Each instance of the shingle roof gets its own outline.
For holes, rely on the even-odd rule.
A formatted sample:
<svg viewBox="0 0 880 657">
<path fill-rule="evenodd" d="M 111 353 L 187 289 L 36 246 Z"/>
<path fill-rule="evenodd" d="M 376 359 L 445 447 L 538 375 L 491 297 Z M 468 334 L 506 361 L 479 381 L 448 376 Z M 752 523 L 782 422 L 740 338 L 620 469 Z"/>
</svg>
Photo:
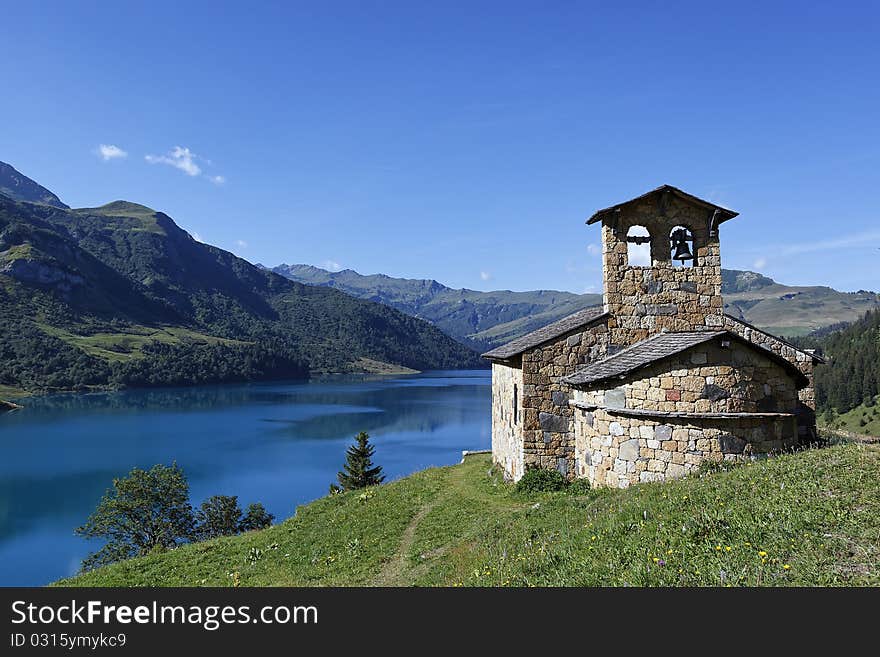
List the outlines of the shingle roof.
<svg viewBox="0 0 880 657">
<path fill-rule="evenodd" d="M 727 331 L 697 331 L 691 332 L 661 333 L 648 338 L 597 362 L 587 365 L 573 374 L 563 378 L 562 381 L 574 385 L 585 385 L 609 378 L 620 377 L 661 359 L 674 355 L 725 334 Z"/>
<path fill-rule="evenodd" d="M 558 337 L 592 322 L 606 315 L 601 305 L 584 309 L 525 335 L 483 354 L 484 358 L 495 360 L 505 360 L 518 355 L 531 348 Z"/>
<path fill-rule="evenodd" d="M 680 198 L 694 204 L 719 211 L 719 217 L 716 222 L 716 226 L 723 222 L 738 216 L 738 213 L 729 209 L 699 198 L 670 185 L 663 185 L 646 193 L 634 198 L 597 211 L 588 219 L 587 224 L 592 224 L 602 219 L 603 215 L 615 211 L 624 206 L 641 200 L 651 195 L 663 192 L 668 192 L 674 194 Z"/>
</svg>

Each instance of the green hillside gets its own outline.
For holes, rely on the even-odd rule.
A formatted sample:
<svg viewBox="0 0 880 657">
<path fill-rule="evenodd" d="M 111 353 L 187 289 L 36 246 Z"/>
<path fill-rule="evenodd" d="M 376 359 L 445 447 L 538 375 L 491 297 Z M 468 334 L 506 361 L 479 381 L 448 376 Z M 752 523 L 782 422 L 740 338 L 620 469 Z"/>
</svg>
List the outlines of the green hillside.
<svg viewBox="0 0 880 657">
<path fill-rule="evenodd" d="M 352 270 L 333 272 L 309 265 L 281 265 L 271 270 L 301 283 L 335 288 L 357 297 L 383 303 L 409 314 L 429 321 L 449 335 L 478 349 L 486 350 L 504 343 L 587 307 L 603 303 L 600 294 L 579 295 L 568 292 L 541 290 L 524 292 L 498 291 L 485 292 L 449 288 L 434 280 L 393 278 L 382 274 L 362 275 Z M 872 292 L 842 293 L 827 287 L 802 287 L 782 285 L 758 273 L 734 270 L 722 270 L 722 289 L 726 312 L 773 333 L 784 336 L 804 335 L 816 329 L 842 322 L 851 322 L 880 303 L 878 295 Z"/>
<path fill-rule="evenodd" d="M 505 586 L 737 586 L 880 585 L 880 477 L 880 446 L 849 444 L 801 452 L 673 482 L 639 485 L 623 490 L 602 489 L 575 496 L 567 492 L 522 494 L 491 472 L 488 456 L 470 456 L 459 466 L 430 469 L 380 487 L 323 498 L 297 509 L 295 516 L 266 530 L 185 546 L 169 552 L 125 561 L 58 583 L 63 586 L 332 586 L 346 585 Z"/>
<path fill-rule="evenodd" d="M 483 366 L 477 355 L 429 324 L 382 305 L 360 300 L 335 290 L 299 284 L 258 268 L 228 252 L 196 241 L 168 216 L 141 205 L 119 201 L 100 207 L 73 210 L 15 201 L 0 194 L 0 385 L 18 390 L 41 391 L 110 386 L 179 385 L 272 378 L 290 378 L 328 372 L 423 370 Z"/>
</svg>

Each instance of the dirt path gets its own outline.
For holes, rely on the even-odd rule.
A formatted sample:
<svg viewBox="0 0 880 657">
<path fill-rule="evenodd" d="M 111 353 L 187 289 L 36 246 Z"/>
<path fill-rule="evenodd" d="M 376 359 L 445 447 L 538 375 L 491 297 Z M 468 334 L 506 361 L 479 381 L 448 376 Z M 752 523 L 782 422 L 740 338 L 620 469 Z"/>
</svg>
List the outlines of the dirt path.
<svg viewBox="0 0 880 657">
<path fill-rule="evenodd" d="M 404 531 L 399 548 L 394 557 L 385 564 L 376 579 L 372 582 L 372 586 L 384 587 L 403 586 L 407 584 L 403 576 L 409 569 L 408 562 L 408 556 L 414 542 L 416 530 L 423 519 L 436 506 L 436 500 L 425 505 L 418 511 Z"/>
<path fill-rule="evenodd" d="M 418 510 L 401 536 L 401 541 L 396 553 L 384 566 L 371 585 L 376 586 L 409 586 L 417 577 L 420 570 L 420 564 L 410 564 L 409 554 L 414 544 L 416 533 L 420 524 L 432 510 L 447 503 L 454 496 L 478 500 L 492 506 L 494 501 L 473 490 L 469 490 L 466 484 L 467 471 L 461 467 L 453 467 L 438 493 Z M 436 556 L 448 550 L 451 545 L 443 545 L 423 556 L 423 558 Z M 531 505 L 510 504 L 509 502 L 502 505 L 505 510 L 524 509 Z"/>
</svg>

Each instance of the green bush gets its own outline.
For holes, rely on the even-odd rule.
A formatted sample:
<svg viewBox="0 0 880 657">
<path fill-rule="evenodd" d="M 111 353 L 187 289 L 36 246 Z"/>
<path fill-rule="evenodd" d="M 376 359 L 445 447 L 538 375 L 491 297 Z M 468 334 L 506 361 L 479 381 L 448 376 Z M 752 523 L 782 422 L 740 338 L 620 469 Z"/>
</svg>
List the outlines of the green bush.
<svg viewBox="0 0 880 657">
<path fill-rule="evenodd" d="M 591 494 L 591 487 L 589 481 L 582 478 L 569 481 L 558 470 L 545 469 L 534 466 L 528 466 L 523 476 L 517 483 L 515 487 L 516 492 L 521 493 L 562 492 L 572 495 L 578 496 Z"/>
<path fill-rule="evenodd" d="M 584 478 L 579 478 L 568 482 L 566 492 L 572 495 L 587 495 L 591 493 L 591 487 L 589 481 Z"/>
<path fill-rule="evenodd" d="M 535 467 L 528 467 L 523 476 L 516 484 L 516 491 L 521 493 L 554 492 L 564 490 L 567 485 L 567 481 L 559 471 Z"/>
<path fill-rule="evenodd" d="M 743 466 L 747 461 L 727 461 L 729 460 L 716 461 L 707 459 L 700 463 L 698 472 L 700 476 L 707 474 L 712 474 L 722 472 L 727 472 L 733 469 Z"/>
</svg>

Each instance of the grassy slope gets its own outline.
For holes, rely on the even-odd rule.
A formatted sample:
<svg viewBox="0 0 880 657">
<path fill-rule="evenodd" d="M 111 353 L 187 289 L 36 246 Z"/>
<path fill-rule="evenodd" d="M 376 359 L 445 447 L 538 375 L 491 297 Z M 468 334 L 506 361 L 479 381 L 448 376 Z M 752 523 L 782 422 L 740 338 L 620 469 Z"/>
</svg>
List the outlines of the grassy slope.
<svg viewBox="0 0 880 657">
<path fill-rule="evenodd" d="M 830 426 L 825 420 L 825 416 L 820 414 L 819 419 L 820 424 L 831 428 L 864 435 L 875 436 L 880 436 L 880 397 L 878 397 L 873 406 L 869 407 L 863 404 L 843 414 L 835 415 Z"/>
<path fill-rule="evenodd" d="M 80 335 L 63 329 L 38 323 L 39 328 L 48 335 L 58 338 L 90 355 L 112 361 L 119 361 L 143 357 L 142 348 L 153 343 L 160 343 L 174 345 L 187 342 L 203 345 L 223 344 L 228 345 L 248 345 L 254 342 L 234 340 L 209 335 L 181 327 L 153 327 L 133 325 L 113 333 L 96 333 L 89 335 Z"/>
<path fill-rule="evenodd" d="M 755 325 L 774 334 L 790 337 L 805 335 L 814 330 L 840 322 L 853 322 L 878 305 L 877 293 L 870 292 L 846 293 L 820 286 L 788 286 L 775 283 L 757 290 L 724 293 L 725 312 L 738 316 Z"/>
<path fill-rule="evenodd" d="M 0 384 L 0 399 L 15 399 L 19 397 L 23 397 L 28 395 L 29 393 L 26 391 L 17 387 Z"/>
<path fill-rule="evenodd" d="M 563 493 L 520 495 L 490 472 L 488 456 L 472 456 L 462 465 L 427 470 L 371 491 L 324 498 L 298 509 L 295 517 L 264 531 L 187 546 L 171 552 L 125 562 L 65 581 L 60 585 L 117 586 L 196 585 L 472 585 L 839 585 L 880 584 L 880 447 L 848 444 L 779 457 L 717 473 L 661 484 L 645 484 L 625 490 L 600 490 L 580 498 Z"/>
</svg>

